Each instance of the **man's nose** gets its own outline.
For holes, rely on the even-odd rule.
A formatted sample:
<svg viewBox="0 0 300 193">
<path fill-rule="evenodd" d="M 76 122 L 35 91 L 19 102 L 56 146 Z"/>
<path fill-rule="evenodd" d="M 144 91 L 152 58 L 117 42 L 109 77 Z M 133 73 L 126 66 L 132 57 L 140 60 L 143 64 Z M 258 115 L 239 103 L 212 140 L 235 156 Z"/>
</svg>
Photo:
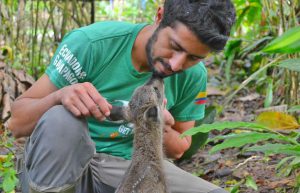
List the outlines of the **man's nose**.
<svg viewBox="0 0 300 193">
<path fill-rule="evenodd" d="M 183 67 L 186 60 L 186 54 L 184 53 L 175 53 L 173 54 L 171 59 L 169 59 L 169 63 L 172 69 L 172 71 L 177 72 L 183 70 Z"/>
</svg>

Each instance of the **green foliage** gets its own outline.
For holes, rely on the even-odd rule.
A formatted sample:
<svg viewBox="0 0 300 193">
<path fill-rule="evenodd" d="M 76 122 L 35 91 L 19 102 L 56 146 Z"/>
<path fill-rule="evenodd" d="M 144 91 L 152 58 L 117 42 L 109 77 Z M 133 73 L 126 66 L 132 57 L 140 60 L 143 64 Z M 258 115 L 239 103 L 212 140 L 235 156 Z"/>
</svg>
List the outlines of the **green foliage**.
<svg viewBox="0 0 300 193">
<path fill-rule="evenodd" d="M 243 184 L 247 187 L 251 188 L 257 191 L 258 189 L 257 185 L 255 181 L 252 176 L 247 175 L 245 179 L 243 179 L 237 183 L 230 189 L 230 193 L 239 193 L 240 191 L 241 184 L 242 186 Z"/>
<path fill-rule="evenodd" d="M 4 154 L 0 154 L 0 191 L 1 189 L 5 192 L 10 192 L 14 190 L 18 183 L 16 172 L 14 168 L 14 155 L 12 149 L 11 151 L 11 147 L 13 147 L 13 139 L 9 137 L 8 138 L 7 131 L 3 128 L 3 126 L 0 120 L 0 147 L 2 150 L 5 149 L 8 151 Z"/>
<path fill-rule="evenodd" d="M 293 71 L 300 72 L 300 60 L 299 58 L 297 59 L 289 59 L 281 61 L 278 63 L 277 67 L 285 68 L 290 70 Z"/>
<path fill-rule="evenodd" d="M 223 143 L 216 145 L 210 150 L 210 153 L 215 153 L 223 149 L 235 147 L 241 147 L 247 144 L 254 144 L 260 141 L 262 141 L 270 139 L 280 139 L 281 136 L 279 136 L 275 134 L 266 133 L 252 132 L 245 132 L 247 133 L 235 134 L 219 137 L 214 139 L 222 139 L 220 138 L 226 139 Z"/>
<path fill-rule="evenodd" d="M 289 176 L 293 170 L 300 168 L 300 156 L 291 156 L 283 159 L 278 163 L 276 169 L 279 174 L 283 176 Z"/>
<path fill-rule="evenodd" d="M 213 130 L 218 130 L 220 131 L 226 129 L 226 128 L 231 129 L 244 128 L 256 131 L 265 131 L 269 130 L 268 128 L 262 125 L 256 123 L 246 122 L 216 122 L 212 124 L 206 124 L 200 125 L 202 126 L 195 127 L 186 131 L 182 134 L 182 136 L 193 135 L 199 132 L 205 133 L 210 131 Z"/>
<path fill-rule="evenodd" d="M 268 76 L 267 83 L 266 96 L 264 102 L 264 106 L 265 108 L 270 107 L 273 100 L 273 79 L 272 79 L 269 77 Z"/>
<path fill-rule="evenodd" d="M 2 177 L 2 181 L 0 184 L 0 189 L 3 189 L 4 192 L 10 192 L 14 190 L 17 185 L 18 181 L 18 180 L 16 176 L 16 172 L 14 169 L 14 163 L 13 154 L 11 153 L 5 156 L 1 156 L 0 165 L 0 180 Z"/>
<path fill-rule="evenodd" d="M 280 175 L 288 176 L 294 171 L 300 167 L 300 144 L 298 141 L 300 134 L 292 131 L 289 135 L 284 135 L 280 133 L 270 129 L 263 125 L 255 123 L 243 122 L 217 122 L 212 124 L 204 124 L 197 127 L 191 129 L 187 131 L 182 134 L 183 136 L 190 135 L 194 135 L 200 132 L 209 132 L 212 130 L 217 130 L 221 131 L 225 129 L 232 129 L 233 131 L 231 134 L 223 136 L 218 136 L 211 139 L 208 141 L 217 141 L 221 142 L 211 148 L 210 153 L 214 153 L 224 149 L 231 148 L 242 148 L 242 151 L 249 151 L 262 152 L 267 155 L 272 154 L 285 154 L 291 156 L 286 158 L 279 162 L 276 169 Z M 245 183 L 245 185 L 257 190 L 257 186 L 252 177 L 247 177 Z M 239 184 L 232 189 L 232 192 L 238 192 Z M 252 145 L 257 143 L 261 141 L 260 145 Z"/>
<path fill-rule="evenodd" d="M 269 53 L 283 53 L 288 54 L 298 52 L 300 51 L 300 27 L 297 27 L 293 28 L 284 33 L 282 36 L 278 37 L 275 39 L 265 47 L 262 51 Z"/>
<path fill-rule="evenodd" d="M 299 104 L 299 97 L 297 93 L 299 93 L 299 68 L 296 62 L 295 58 L 299 60 L 300 38 L 300 33 L 299 20 L 297 16 L 299 8 L 299 1 L 281 1 L 277 0 L 273 1 L 259 0 L 233 0 L 237 11 L 237 20 L 232 32 L 232 39 L 228 41 L 224 54 L 225 62 L 221 62 L 221 67 L 223 67 L 222 75 L 226 81 L 227 89 L 233 89 L 231 93 L 226 99 L 225 105 L 229 104 L 233 97 L 241 90 L 255 87 L 256 91 L 263 95 L 266 94 L 265 107 L 272 105 L 278 105 L 280 101 L 284 101 L 286 104 L 291 105 Z M 278 70 L 273 68 L 274 65 L 280 63 L 287 59 L 294 59 L 289 65 L 284 64 L 278 65 Z M 241 43 L 232 50 L 232 44 L 241 39 Z M 237 89 L 231 86 L 234 84 L 240 85 Z M 282 86 L 284 89 L 284 96 L 282 93 Z M 276 37 L 278 34 L 283 34 L 279 37 Z M 269 80 L 272 79 L 273 84 Z M 273 39 L 271 43 L 268 42 Z"/>
<path fill-rule="evenodd" d="M 242 183 L 239 183 L 235 185 L 230 191 L 230 193 L 239 193 L 239 189 Z"/>
<path fill-rule="evenodd" d="M 300 113 L 300 105 L 296 105 L 298 106 L 294 106 L 289 109 L 288 112 L 295 112 L 299 111 Z"/>
<path fill-rule="evenodd" d="M 257 185 L 252 176 L 248 176 L 247 175 L 245 184 L 248 188 L 249 187 L 257 191 L 258 189 Z"/>
<path fill-rule="evenodd" d="M 282 144 L 278 143 L 274 144 L 268 143 L 264 145 L 257 145 L 250 147 L 245 150 L 250 151 L 256 151 L 263 152 L 268 155 L 269 154 L 277 154 L 281 153 L 282 154 L 291 155 L 300 156 L 300 144 L 297 145 L 293 144 Z"/>
<path fill-rule="evenodd" d="M 258 34 L 257 32 L 260 30 L 258 26 L 261 20 L 262 10 L 263 6 L 261 0 L 234 0 L 235 5 L 236 7 L 237 17 L 234 29 L 235 31 L 239 31 L 239 30 L 243 31 L 245 36 L 250 37 L 254 35 L 255 33 Z"/>
<path fill-rule="evenodd" d="M 230 72 L 232 64 L 236 54 L 240 51 L 240 46 L 242 42 L 242 40 L 240 39 L 232 39 L 227 43 L 225 47 L 224 54 L 227 58 L 227 60 L 225 68 L 225 73 L 226 81 L 229 81 L 230 79 Z"/>
<path fill-rule="evenodd" d="M 191 158 L 199 149 L 201 147 L 205 144 L 208 138 L 208 133 L 200 133 L 200 132 L 192 136 L 192 142 L 191 146 L 184 154 L 180 159 L 179 161 L 180 161 Z M 213 123 L 214 120 L 216 116 L 216 108 L 212 106 L 209 106 L 205 111 L 205 116 L 203 119 L 196 121 L 195 125 L 197 126 L 203 124 L 208 124 Z"/>
<path fill-rule="evenodd" d="M 88 25 L 92 22 L 91 1 L 45 1 L 39 0 L 35 1 L 31 0 L 27 1 L 23 0 L 18 1 L 12 0 L 7 0 L 0 3 L 0 40 L 1 38 L 0 47 L 5 46 L 12 48 L 13 59 L 7 62 L 14 67 L 23 69 L 35 78 L 39 77 L 43 74 L 53 55 L 58 45 L 66 33 L 76 28 Z M 113 1 L 95 1 L 95 16 L 94 20 L 97 22 L 105 20 L 113 20 L 126 21 L 134 23 L 142 22 L 153 23 L 156 10 L 163 0 L 146 0 L 148 1 L 134 0 L 127 1 L 121 0 L 115 0 Z"/>
<path fill-rule="evenodd" d="M 160 4 L 161 6 L 161 0 L 150 0 L 144 1 L 138 0 L 124 1 L 120 1 L 116 0 L 114 1 L 100 1 L 97 5 L 97 11 L 102 17 L 101 21 L 102 20 L 113 20 L 126 21 L 135 23 L 144 22 L 153 23 L 155 14 L 155 12 Z"/>
</svg>

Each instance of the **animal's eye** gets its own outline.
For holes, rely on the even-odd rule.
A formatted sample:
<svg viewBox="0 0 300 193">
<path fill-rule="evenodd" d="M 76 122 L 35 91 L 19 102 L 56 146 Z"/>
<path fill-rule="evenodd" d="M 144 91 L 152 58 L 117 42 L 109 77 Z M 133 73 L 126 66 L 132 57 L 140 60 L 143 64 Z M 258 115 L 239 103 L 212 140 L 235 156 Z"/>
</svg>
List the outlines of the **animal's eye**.
<svg viewBox="0 0 300 193">
<path fill-rule="evenodd" d="M 157 87 L 154 87 L 155 92 L 158 98 L 161 98 L 161 95 Z"/>
</svg>

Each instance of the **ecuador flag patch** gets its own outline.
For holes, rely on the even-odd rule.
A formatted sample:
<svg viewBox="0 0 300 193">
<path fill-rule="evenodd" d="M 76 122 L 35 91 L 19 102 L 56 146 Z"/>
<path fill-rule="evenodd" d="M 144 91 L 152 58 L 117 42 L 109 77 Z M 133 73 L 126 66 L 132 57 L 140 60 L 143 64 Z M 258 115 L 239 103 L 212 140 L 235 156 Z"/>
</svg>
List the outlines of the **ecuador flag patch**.
<svg viewBox="0 0 300 193">
<path fill-rule="evenodd" d="M 197 94 L 195 101 L 194 99 L 195 104 L 200 104 L 198 105 L 202 104 L 205 104 L 207 100 L 207 93 L 205 92 L 199 92 L 198 95 Z"/>
</svg>

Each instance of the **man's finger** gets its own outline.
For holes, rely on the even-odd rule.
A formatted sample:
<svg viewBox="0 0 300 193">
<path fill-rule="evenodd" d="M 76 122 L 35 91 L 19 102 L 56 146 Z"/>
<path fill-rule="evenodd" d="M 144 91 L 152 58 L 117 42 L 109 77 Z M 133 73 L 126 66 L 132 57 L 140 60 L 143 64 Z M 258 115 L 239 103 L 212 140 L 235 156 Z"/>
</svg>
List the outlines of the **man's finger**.
<svg viewBox="0 0 300 193">
<path fill-rule="evenodd" d="M 77 99 L 73 101 L 73 106 L 75 106 L 77 110 L 78 109 L 80 111 L 81 115 L 85 116 L 89 116 L 91 115 L 89 110 L 84 103 L 80 98 L 75 98 Z"/>
<path fill-rule="evenodd" d="M 96 105 L 98 105 L 99 109 L 105 116 L 109 116 L 110 114 L 111 105 L 109 104 L 105 98 L 100 95 L 100 94 L 93 85 L 89 84 L 87 89 L 89 96 L 92 98 Z"/>
<path fill-rule="evenodd" d="M 174 125 L 175 123 L 175 121 L 173 117 L 169 111 L 165 109 L 164 112 L 163 110 L 165 123 L 167 125 Z"/>
<path fill-rule="evenodd" d="M 73 105 L 65 107 L 75 116 L 77 117 L 81 116 L 81 112 Z"/>
<path fill-rule="evenodd" d="M 81 100 L 87 108 L 90 113 L 92 116 L 100 121 L 103 121 L 105 118 L 104 114 L 102 112 L 98 104 L 96 104 L 92 98 L 91 98 L 89 94 L 84 94 L 79 96 Z"/>
</svg>

